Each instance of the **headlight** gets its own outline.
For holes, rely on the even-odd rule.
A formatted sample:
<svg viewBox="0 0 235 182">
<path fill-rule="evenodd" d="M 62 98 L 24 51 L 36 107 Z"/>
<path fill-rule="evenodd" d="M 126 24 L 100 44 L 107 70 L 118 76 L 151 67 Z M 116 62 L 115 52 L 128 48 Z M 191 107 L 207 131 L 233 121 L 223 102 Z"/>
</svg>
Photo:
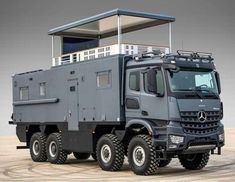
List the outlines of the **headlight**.
<svg viewBox="0 0 235 182">
<path fill-rule="evenodd" d="M 182 136 L 170 135 L 170 139 L 171 143 L 178 144 L 183 142 L 184 141 L 184 137 Z"/>
<path fill-rule="evenodd" d="M 224 133 L 223 133 L 219 135 L 219 141 L 224 141 Z"/>
</svg>

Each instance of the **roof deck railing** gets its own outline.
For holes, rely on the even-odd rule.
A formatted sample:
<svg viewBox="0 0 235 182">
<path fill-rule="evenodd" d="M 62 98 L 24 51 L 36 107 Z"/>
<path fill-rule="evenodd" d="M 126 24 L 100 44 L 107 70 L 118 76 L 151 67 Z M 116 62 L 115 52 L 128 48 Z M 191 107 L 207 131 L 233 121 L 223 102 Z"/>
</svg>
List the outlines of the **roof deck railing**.
<svg viewBox="0 0 235 182">
<path fill-rule="evenodd" d="M 124 43 L 120 46 L 121 51 L 120 49 L 119 51 L 119 46 L 118 44 L 114 44 L 101 47 L 94 48 L 76 52 L 70 54 L 66 54 L 56 57 L 53 58 L 52 66 L 57 66 L 66 64 L 71 63 L 80 62 L 88 60 L 100 58 L 119 54 L 132 55 L 139 55 L 145 52 L 150 52 L 158 50 L 162 53 L 164 54 L 168 54 L 169 52 L 169 47 L 153 45 L 136 44 Z"/>
</svg>

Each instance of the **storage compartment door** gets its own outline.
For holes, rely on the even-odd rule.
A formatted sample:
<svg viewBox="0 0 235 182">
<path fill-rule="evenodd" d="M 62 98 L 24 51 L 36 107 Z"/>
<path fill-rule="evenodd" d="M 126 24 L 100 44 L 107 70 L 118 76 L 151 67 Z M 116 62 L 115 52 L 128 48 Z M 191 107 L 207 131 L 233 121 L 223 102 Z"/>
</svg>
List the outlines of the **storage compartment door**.
<svg viewBox="0 0 235 182">
<path fill-rule="evenodd" d="M 78 111 L 79 107 L 78 100 L 78 80 L 76 79 L 70 79 L 72 80 L 68 80 L 67 84 L 68 98 L 68 112 L 67 116 L 68 126 L 68 130 L 78 130 Z"/>
</svg>

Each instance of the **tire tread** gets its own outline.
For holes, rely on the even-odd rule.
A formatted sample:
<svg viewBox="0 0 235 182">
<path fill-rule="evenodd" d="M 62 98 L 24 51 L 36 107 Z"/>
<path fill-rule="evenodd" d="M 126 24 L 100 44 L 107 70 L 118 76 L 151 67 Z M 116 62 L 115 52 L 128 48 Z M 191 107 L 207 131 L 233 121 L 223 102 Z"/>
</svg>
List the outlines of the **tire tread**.
<svg viewBox="0 0 235 182">
<path fill-rule="evenodd" d="M 132 170 L 135 174 L 140 175 L 153 175 L 157 173 L 159 162 L 157 155 L 156 150 L 152 144 L 152 140 L 150 136 L 149 135 L 145 135 L 141 134 L 141 135 L 134 136 L 136 137 L 140 139 L 140 140 L 144 140 L 148 147 L 150 151 L 150 164 L 146 170 L 141 173 L 136 171 L 133 165 L 130 164 L 130 161 L 129 163 Z M 129 151 L 130 149 L 130 145 L 129 143 L 128 150 Z M 128 157 L 128 158 L 129 159 L 131 156 Z"/>
<path fill-rule="evenodd" d="M 196 157 L 194 161 L 189 161 L 182 156 L 179 156 L 179 160 L 181 164 L 185 169 L 194 170 L 199 170 L 205 167 L 207 164 L 209 160 L 209 152 L 205 152 L 207 153 L 198 154 L 196 155 L 200 155 Z"/>
<path fill-rule="evenodd" d="M 46 146 L 47 135 L 43 133 L 39 132 L 35 133 L 34 133 L 31 138 L 36 136 L 40 141 L 39 141 L 41 145 L 41 153 L 39 157 L 40 158 L 35 158 L 33 152 L 31 148 L 33 147 L 31 145 L 32 141 L 30 141 L 30 154 L 33 161 L 38 162 L 43 162 L 47 161 Z"/>
<path fill-rule="evenodd" d="M 107 134 L 103 136 L 102 135 L 101 140 L 104 136 L 104 138 L 107 138 L 112 141 L 114 148 L 115 152 L 116 156 L 115 154 L 115 159 L 112 165 L 108 170 L 109 171 L 116 171 L 120 170 L 124 162 L 124 149 L 123 145 L 119 139 L 115 135 L 111 134 Z M 102 163 L 103 162 L 99 161 L 99 157 L 97 157 L 98 162 L 100 166 L 103 170 L 107 170 L 102 167 Z M 96 154 L 99 154 L 98 148 L 98 144 L 97 146 L 97 149 Z"/>
<path fill-rule="evenodd" d="M 62 144 L 61 134 L 59 133 L 53 133 L 47 138 L 55 136 L 53 137 L 55 137 L 57 141 L 56 141 L 58 149 L 58 155 L 56 159 L 55 160 L 51 160 L 49 156 L 49 152 L 47 152 L 48 158 L 49 161 L 54 164 L 63 164 L 65 163 L 67 159 L 67 154 L 68 154 L 64 149 L 63 151 Z M 47 151 L 49 150 L 48 148 Z M 48 144 L 47 146 L 49 146 Z"/>
</svg>

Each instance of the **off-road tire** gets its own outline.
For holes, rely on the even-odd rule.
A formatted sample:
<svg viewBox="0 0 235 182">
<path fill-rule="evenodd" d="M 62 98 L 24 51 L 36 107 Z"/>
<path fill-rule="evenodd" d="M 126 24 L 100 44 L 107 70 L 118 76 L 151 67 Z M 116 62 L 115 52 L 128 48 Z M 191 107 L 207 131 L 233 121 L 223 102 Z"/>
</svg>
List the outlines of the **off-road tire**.
<svg viewBox="0 0 235 182">
<path fill-rule="evenodd" d="M 165 167 L 171 162 L 172 158 L 168 158 L 165 160 L 160 160 L 159 163 L 158 167 Z"/>
<path fill-rule="evenodd" d="M 158 168 L 159 162 L 157 153 L 155 148 L 152 144 L 152 141 L 150 136 L 148 135 L 138 135 L 134 137 L 133 137 L 130 142 L 128 146 L 128 159 L 130 167 L 135 174 L 140 175 L 152 175 L 156 174 Z M 134 149 L 138 146 L 139 146 L 143 148 L 145 153 L 145 159 L 143 165 L 139 166 L 135 164 L 133 156 Z"/>
<path fill-rule="evenodd" d="M 33 161 L 38 162 L 45 162 L 47 160 L 46 149 L 46 144 L 47 136 L 45 134 L 38 132 L 33 134 L 30 140 L 30 154 Z M 38 144 L 38 151 L 39 149 L 38 154 L 35 154 L 33 150 L 33 145 L 36 140 L 37 140 Z"/>
<path fill-rule="evenodd" d="M 73 152 L 74 157 L 79 160 L 85 160 L 89 158 L 90 156 L 90 154 L 89 153 L 85 153 Z"/>
<path fill-rule="evenodd" d="M 63 150 L 62 146 L 61 135 L 60 133 L 54 133 L 50 134 L 48 138 L 46 143 L 47 149 L 47 155 L 48 161 L 54 164 L 62 164 L 66 162 L 68 153 L 64 150 Z M 51 156 L 50 153 L 50 149 L 49 149 L 51 141 L 52 142 L 54 142 L 56 146 L 56 149 L 55 156 Z"/>
<path fill-rule="evenodd" d="M 104 134 L 99 140 L 97 144 L 97 148 L 96 153 L 98 163 L 101 168 L 106 171 L 116 171 L 120 170 L 123 164 L 124 160 L 124 149 L 123 145 L 119 139 L 115 135 L 111 134 Z M 101 155 L 101 150 L 105 145 L 109 147 L 110 149 L 110 153 L 111 157 L 109 161 L 107 162 L 103 161 Z"/>
<path fill-rule="evenodd" d="M 192 154 L 191 154 L 183 155 L 179 155 L 178 157 L 181 164 L 185 169 L 192 170 L 199 170 L 205 167 L 207 164 L 209 160 L 209 152 L 205 152 L 207 153 L 203 153 L 193 154 L 194 155 L 195 155 L 192 159 Z"/>
</svg>

